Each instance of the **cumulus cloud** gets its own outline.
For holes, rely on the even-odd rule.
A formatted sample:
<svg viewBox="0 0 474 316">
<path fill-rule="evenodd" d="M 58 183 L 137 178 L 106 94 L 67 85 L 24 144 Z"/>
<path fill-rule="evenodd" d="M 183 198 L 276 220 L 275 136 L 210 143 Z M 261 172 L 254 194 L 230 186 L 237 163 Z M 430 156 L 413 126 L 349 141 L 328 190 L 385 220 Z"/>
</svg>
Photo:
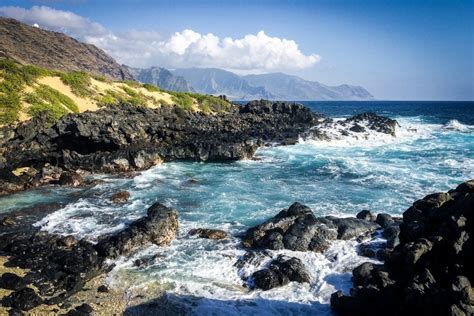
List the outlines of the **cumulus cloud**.
<svg viewBox="0 0 474 316">
<path fill-rule="evenodd" d="M 137 67 L 162 66 L 168 68 L 191 67 L 214 67 L 246 72 L 261 72 L 302 69 L 312 67 L 320 60 L 320 56 L 315 54 L 306 55 L 299 48 L 297 43 L 293 40 L 269 36 L 263 31 L 253 34 L 249 34 L 239 39 L 234 39 L 229 37 L 221 38 L 211 33 L 202 34 L 189 29 L 167 35 L 157 31 L 143 31 L 133 30 L 116 34 L 108 30 L 100 24 L 70 12 L 54 9 L 44 6 L 34 6 L 30 9 L 15 7 L 0 7 L 0 15 L 12 17 L 30 25 L 36 24 L 45 29 L 62 32 L 81 40 L 95 45 L 105 50 L 120 62 Z"/>
</svg>

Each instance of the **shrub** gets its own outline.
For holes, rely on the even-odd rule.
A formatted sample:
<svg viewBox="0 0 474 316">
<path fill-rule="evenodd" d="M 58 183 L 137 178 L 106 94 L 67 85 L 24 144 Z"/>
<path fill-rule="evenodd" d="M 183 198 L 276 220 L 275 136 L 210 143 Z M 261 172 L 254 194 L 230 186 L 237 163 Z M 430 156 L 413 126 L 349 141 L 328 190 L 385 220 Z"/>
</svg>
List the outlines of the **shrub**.
<svg viewBox="0 0 474 316">
<path fill-rule="evenodd" d="M 95 74 L 92 74 L 91 77 L 96 80 L 102 82 L 108 83 L 112 82 L 112 81 L 104 76 Z"/>
<path fill-rule="evenodd" d="M 183 92 L 167 91 L 167 93 L 171 94 L 173 102 L 178 106 L 184 109 L 189 111 L 193 110 L 193 106 L 194 100 L 188 93 Z"/>
<path fill-rule="evenodd" d="M 143 87 L 150 92 L 160 92 L 160 91 L 159 87 L 155 86 L 156 85 L 145 83 L 147 84 L 143 84 Z"/>
<path fill-rule="evenodd" d="M 196 99 L 196 100 L 200 106 L 201 110 L 207 113 L 211 112 L 211 111 L 219 113 L 229 111 L 231 107 L 231 105 L 229 102 L 217 97 L 211 95 L 207 95 L 194 93 L 187 93 L 191 96 Z"/>
<path fill-rule="evenodd" d="M 82 97 L 86 97 L 92 94 L 91 90 L 89 89 L 90 85 L 90 77 L 86 72 L 73 71 L 75 72 L 62 73 L 60 76 L 62 82 L 70 87 L 72 92 L 76 95 Z"/>
<path fill-rule="evenodd" d="M 137 82 L 138 81 L 126 80 L 121 80 L 120 82 L 125 84 L 129 86 L 134 88 L 138 88 L 141 87 L 141 83 Z"/>
<path fill-rule="evenodd" d="M 79 108 L 75 102 L 67 96 L 56 90 L 46 85 L 39 85 L 34 92 L 26 95 L 25 102 L 29 103 L 28 114 L 32 117 L 34 117 L 40 113 L 46 111 L 51 122 L 57 121 L 62 116 L 70 112 L 79 113 Z"/>
<path fill-rule="evenodd" d="M 139 95 L 137 91 L 131 88 L 124 85 L 125 86 L 121 86 L 122 89 L 131 97 L 135 97 Z"/>
<path fill-rule="evenodd" d="M 112 94 L 108 93 L 107 93 L 98 100 L 99 106 L 110 106 L 115 105 L 119 103 L 118 99 Z"/>
</svg>

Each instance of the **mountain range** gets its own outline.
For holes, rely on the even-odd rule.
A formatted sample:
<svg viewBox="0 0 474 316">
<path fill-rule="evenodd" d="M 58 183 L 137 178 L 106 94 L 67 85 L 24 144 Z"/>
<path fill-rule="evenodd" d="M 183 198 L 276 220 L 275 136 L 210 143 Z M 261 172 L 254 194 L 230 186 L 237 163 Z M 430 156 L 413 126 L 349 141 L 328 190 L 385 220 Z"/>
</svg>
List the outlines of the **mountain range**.
<svg viewBox="0 0 474 316">
<path fill-rule="evenodd" d="M 160 67 L 154 67 L 143 69 L 137 68 L 127 67 L 129 71 L 137 81 L 144 83 L 148 83 L 153 84 L 166 90 L 182 92 L 196 92 L 188 83 L 182 76 L 175 75 L 167 69 Z"/>
<path fill-rule="evenodd" d="M 308 100 L 370 100 L 374 97 L 363 87 L 347 85 L 330 86 L 314 81 L 305 80 L 299 77 L 282 73 L 275 73 L 241 76 L 226 70 L 214 68 L 189 68 L 170 70 L 159 67 L 153 67 L 144 69 L 134 68 L 119 64 L 102 50 L 93 45 L 80 42 L 62 33 L 48 31 L 37 27 L 30 26 L 13 19 L 0 17 L 0 58 L 7 58 L 12 59 L 22 64 L 33 64 L 44 68 L 65 71 L 81 71 L 101 75 L 118 80 L 136 80 L 141 82 L 154 84 L 165 90 L 184 92 L 194 92 L 213 95 L 226 95 L 229 99 L 238 100 L 248 100 L 257 99 L 301 101 Z"/>
<path fill-rule="evenodd" d="M 300 101 L 311 100 L 370 100 L 374 98 L 366 89 L 360 86 L 354 86 L 345 84 L 337 86 L 330 86 L 314 81 L 305 80 L 299 77 L 282 73 L 275 73 L 240 76 L 229 71 L 215 68 L 188 68 L 172 70 L 167 70 L 163 68 L 154 67 L 146 69 L 129 68 L 136 80 L 157 85 L 164 89 L 179 91 L 187 91 L 215 95 L 225 95 L 232 100 L 248 100 L 257 99 L 280 100 L 296 100 Z"/>
</svg>

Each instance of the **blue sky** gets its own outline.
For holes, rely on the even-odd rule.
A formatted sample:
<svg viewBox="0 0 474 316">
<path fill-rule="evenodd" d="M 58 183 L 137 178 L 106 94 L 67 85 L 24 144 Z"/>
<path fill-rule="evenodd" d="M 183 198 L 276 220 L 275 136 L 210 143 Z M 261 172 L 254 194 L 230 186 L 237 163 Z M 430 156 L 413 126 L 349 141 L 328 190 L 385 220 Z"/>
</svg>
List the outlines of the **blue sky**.
<svg viewBox="0 0 474 316">
<path fill-rule="evenodd" d="M 72 13 L 100 26 L 95 34 L 83 34 L 79 27 L 64 30 L 74 36 L 93 43 L 105 49 L 120 61 L 144 67 L 157 62 L 157 66 L 175 67 L 184 66 L 214 66 L 244 73 L 282 71 L 327 84 L 333 85 L 345 83 L 364 86 L 379 99 L 412 100 L 474 100 L 474 1 L 337 1 L 130 1 L 90 1 L 84 0 L 62 1 L 13 1 L 3 0 L 1 7 L 15 6 L 29 10 L 33 6 L 42 6 Z M 213 46 L 216 40 L 220 42 L 227 37 L 243 40 L 244 49 L 240 47 L 242 43 L 233 42 L 225 49 Z M 184 53 L 172 39 L 198 41 Z M 297 49 L 286 42 L 282 39 L 291 40 L 297 45 Z M 248 54 L 253 54 L 246 63 L 240 61 Z M 157 46 L 152 49 L 145 44 L 154 42 Z M 264 35 L 257 36 L 259 31 L 264 31 Z M 259 45 L 254 42 L 269 41 Z M 46 28 L 58 28 L 51 24 Z M 205 37 L 210 32 L 215 36 Z M 181 33 L 174 37 L 175 32 Z"/>
</svg>

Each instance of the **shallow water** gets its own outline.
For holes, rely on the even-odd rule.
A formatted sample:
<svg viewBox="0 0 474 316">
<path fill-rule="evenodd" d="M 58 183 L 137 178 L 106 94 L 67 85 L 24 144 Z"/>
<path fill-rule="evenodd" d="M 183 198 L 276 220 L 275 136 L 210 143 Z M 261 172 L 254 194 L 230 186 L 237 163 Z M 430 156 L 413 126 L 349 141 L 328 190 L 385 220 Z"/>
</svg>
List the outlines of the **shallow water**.
<svg viewBox="0 0 474 316">
<path fill-rule="evenodd" d="M 331 293 L 338 289 L 347 291 L 350 287 L 350 270 L 367 259 L 358 256 L 355 249 L 356 241 L 337 242 L 324 254 L 304 253 L 284 251 L 278 252 L 301 257 L 312 275 L 311 284 L 294 284 L 268 291 L 249 291 L 243 287 L 241 277 L 250 275 L 258 267 L 246 267 L 240 270 L 233 266 L 237 257 L 245 253 L 238 245 L 238 236 L 248 228 L 272 216 L 295 201 L 309 205 L 317 216 L 330 215 L 350 216 L 363 209 L 399 215 L 410 206 L 413 201 L 433 192 L 447 190 L 468 179 L 474 178 L 474 103 L 432 103 L 397 103 L 356 102 L 336 103 L 319 102 L 306 104 L 317 110 L 337 118 L 370 110 L 398 119 L 400 126 L 395 137 L 375 133 L 325 141 L 307 140 L 291 146 L 261 148 L 257 152 L 257 160 L 222 164 L 181 162 L 161 165 L 144 172 L 132 179 L 103 178 L 107 181 L 75 198 L 74 192 L 62 189 L 58 195 L 51 195 L 58 189 L 42 189 L 0 199 L 0 209 L 9 210 L 41 202 L 58 200 L 68 203 L 65 207 L 41 220 L 37 225 L 50 232 L 84 237 L 94 241 L 99 235 L 123 228 L 128 223 L 146 214 L 147 207 L 157 200 L 179 211 L 180 228 L 178 237 L 169 248 L 147 247 L 131 258 L 120 259 L 108 279 L 111 285 L 144 287 L 150 282 L 158 281 L 167 285 L 170 302 L 191 308 L 194 314 L 257 314 L 261 315 L 330 313 L 328 302 Z M 195 227 L 219 228 L 229 232 L 232 236 L 228 241 L 218 242 L 188 237 L 186 232 Z M 122 188 L 131 192 L 131 199 L 126 205 L 118 206 L 109 202 L 109 197 Z M 139 269 L 132 264 L 138 257 L 159 254 L 155 264 Z"/>
</svg>

